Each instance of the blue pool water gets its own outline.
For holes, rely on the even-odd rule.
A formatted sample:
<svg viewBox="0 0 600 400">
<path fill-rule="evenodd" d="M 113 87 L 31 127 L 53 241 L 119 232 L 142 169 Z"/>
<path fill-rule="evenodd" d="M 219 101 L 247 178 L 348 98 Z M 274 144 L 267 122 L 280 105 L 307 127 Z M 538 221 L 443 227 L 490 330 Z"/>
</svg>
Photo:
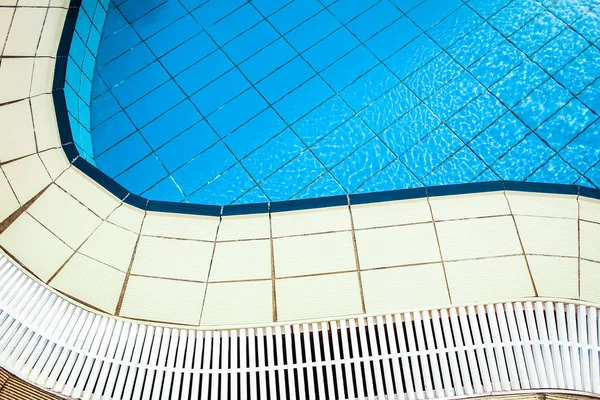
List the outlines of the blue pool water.
<svg viewBox="0 0 600 400">
<path fill-rule="evenodd" d="M 150 199 L 222 205 L 293 199 L 491 180 L 535 181 L 600 186 L 600 48 L 600 1 L 596 0 L 194 0 L 115 0 L 110 4 L 103 29 L 92 82 L 91 123 L 93 158 L 98 168 L 130 190 Z"/>
</svg>

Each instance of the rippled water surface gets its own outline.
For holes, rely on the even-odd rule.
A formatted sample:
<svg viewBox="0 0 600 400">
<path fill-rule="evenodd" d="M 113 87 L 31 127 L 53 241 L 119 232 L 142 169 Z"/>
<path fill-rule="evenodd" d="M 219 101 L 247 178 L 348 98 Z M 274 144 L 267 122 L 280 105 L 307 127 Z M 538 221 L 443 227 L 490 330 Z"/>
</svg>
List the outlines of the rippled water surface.
<svg viewBox="0 0 600 400">
<path fill-rule="evenodd" d="M 252 203 L 480 181 L 503 180 L 535 181 L 600 186 L 600 80 L 600 2 L 596 0 L 464 0 L 116 0 L 110 4 L 102 35 L 92 83 L 91 122 L 94 161 L 99 168 L 130 190 L 151 199 L 210 204 Z"/>
</svg>

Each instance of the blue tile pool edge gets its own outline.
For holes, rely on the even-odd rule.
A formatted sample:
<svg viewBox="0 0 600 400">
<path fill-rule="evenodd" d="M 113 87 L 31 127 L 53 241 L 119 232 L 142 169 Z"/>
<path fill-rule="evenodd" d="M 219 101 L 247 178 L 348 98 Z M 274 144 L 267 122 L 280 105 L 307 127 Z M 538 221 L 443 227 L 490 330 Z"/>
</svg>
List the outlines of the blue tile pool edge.
<svg viewBox="0 0 600 400">
<path fill-rule="evenodd" d="M 70 49 L 82 0 L 71 0 L 58 47 L 52 93 L 61 144 L 68 162 L 125 203 L 143 210 L 215 217 L 303 210 L 340 206 L 375 203 L 389 201 L 464 194 L 469 194 L 502 191 L 511 191 L 554 194 L 576 195 L 600 200 L 600 190 L 576 185 L 512 181 L 496 181 L 437 186 L 368 193 L 263 203 L 258 203 L 220 206 L 150 200 L 132 193 L 83 158 L 75 146 L 68 114 L 64 90 L 66 79 L 66 67 Z"/>
</svg>

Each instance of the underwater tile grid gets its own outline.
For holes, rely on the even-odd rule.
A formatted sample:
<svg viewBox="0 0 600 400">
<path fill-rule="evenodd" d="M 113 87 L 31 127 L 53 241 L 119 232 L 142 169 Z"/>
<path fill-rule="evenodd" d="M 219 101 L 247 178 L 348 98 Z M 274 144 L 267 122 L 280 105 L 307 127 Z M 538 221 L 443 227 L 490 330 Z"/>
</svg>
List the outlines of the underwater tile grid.
<svg viewBox="0 0 600 400">
<path fill-rule="evenodd" d="M 221 205 L 285 200 L 491 180 L 534 181 L 600 187 L 600 49 L 600 0 L 424 0 L 114 0 L 108 7 L 91 84 L 91 137 L 94 162 L 102 171 L 133 192 L 150 199 Z"/>
</svg>

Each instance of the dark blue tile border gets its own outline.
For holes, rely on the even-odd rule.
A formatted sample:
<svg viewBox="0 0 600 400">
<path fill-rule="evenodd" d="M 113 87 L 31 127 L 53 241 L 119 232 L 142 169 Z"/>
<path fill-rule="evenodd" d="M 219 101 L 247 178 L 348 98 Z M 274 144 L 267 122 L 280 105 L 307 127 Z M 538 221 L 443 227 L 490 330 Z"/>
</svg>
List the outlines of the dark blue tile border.
<svg viewBox="0 0 600 400">
<path fill-rule="evenodd" d="M 70 163 L 125 203 L 144 210 L 206 216 L 228 216 L 313 209 L 338 206 L 364 204 L 398 200 L 440 196 L 501 191 L 505 190 L 525 192 L 576 195 L 592 198 L 600 200 L 600 190 L 576 185 L 510 181 L 499 181 L 471 183 L 389 191 L 286 201 L 279 202 L 221 206 L 170 202 L 149 200 L 130 192 L 80 156 L 74 144 L 66 104 L 64 89 L 68 56 L 82 0 L 71 0 L 58 48 L 53 84 L 53 98 L 61 143 L 63 149 Z"/>
</svg>

